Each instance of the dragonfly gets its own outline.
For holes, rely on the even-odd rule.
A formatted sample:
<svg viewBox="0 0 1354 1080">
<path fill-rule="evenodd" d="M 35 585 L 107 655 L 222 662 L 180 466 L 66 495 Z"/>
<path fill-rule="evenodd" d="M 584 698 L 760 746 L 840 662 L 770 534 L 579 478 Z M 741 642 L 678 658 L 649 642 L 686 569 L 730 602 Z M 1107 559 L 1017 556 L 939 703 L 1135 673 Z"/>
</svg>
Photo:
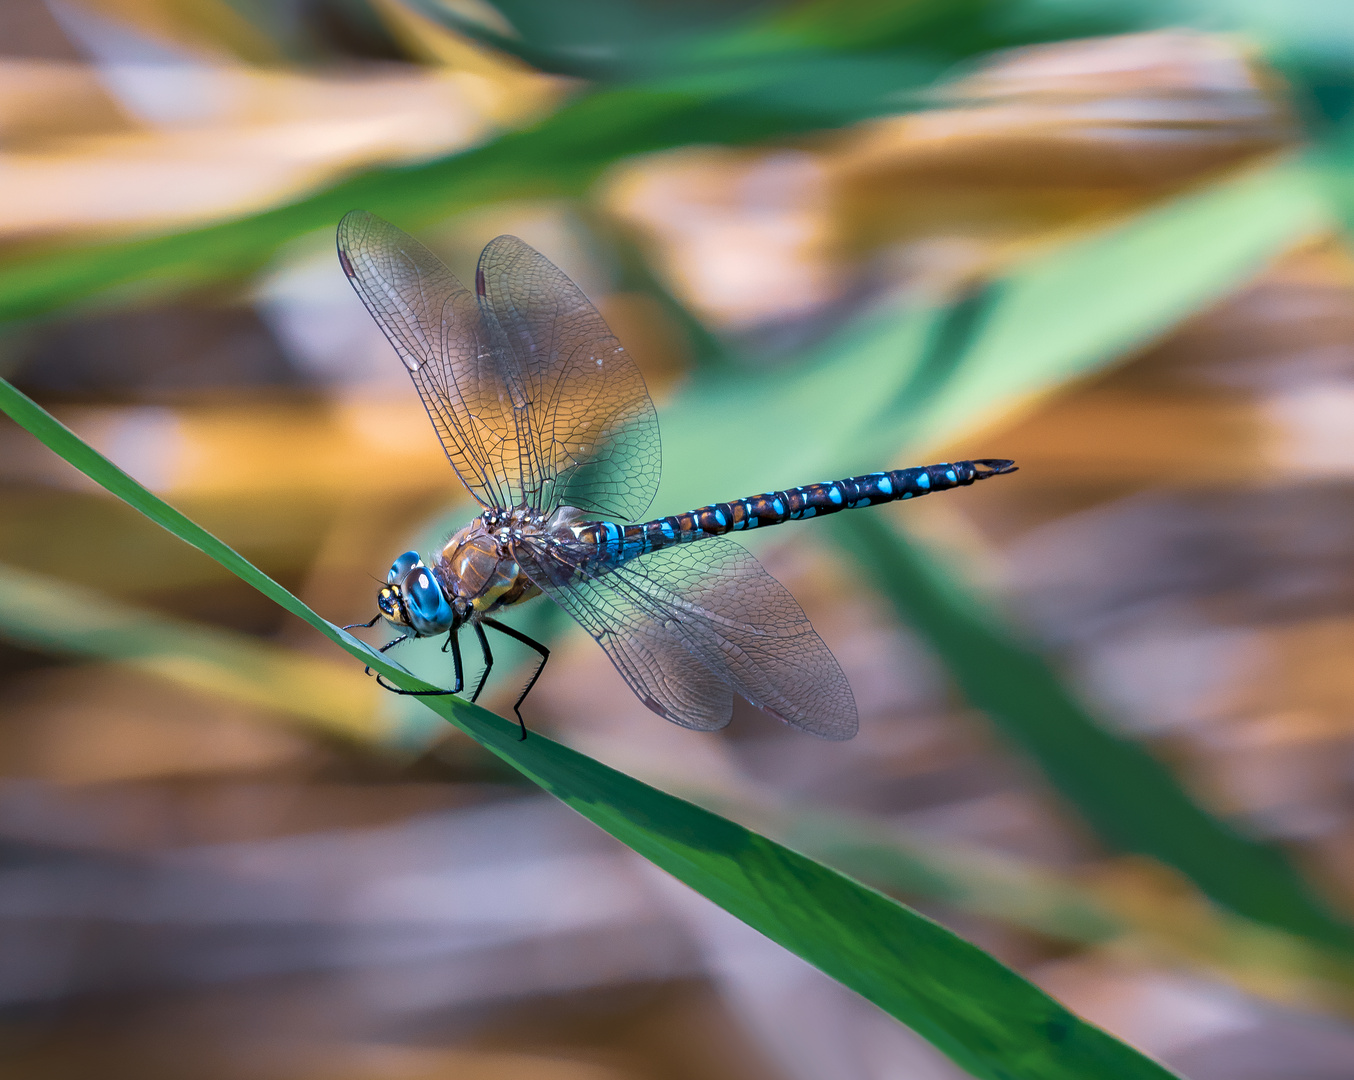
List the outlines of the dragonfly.
<svg viewBox="0 0 1354 1080">
<path fill-rule="evenodd" d="M 461 694 L 465 683 L 458 633 L 469 626 L 478 639 L 485 666 L 470 700 L 478 700 L 494 662 L 486 628 L 515 639 L 538 653 L 536 667 L 513 707 L 524 740 L 527 729 L 520 709 L 549 660 L 549 648 L 494 616 L 544 593 L 592 635 L 645 707 L 692 730 L 717 730 L 730 722 L 736 696 L 800 730 L 832 740 L 850 739 L 858 729 L 857 705 L 841 667 L 792 595 L 728 534 L 916 497 L 1016 471 L 1010 459 L 979 459 L 884 471 L 756 495 L 643 521 L 659 485 L 661 458 L 658 417 L 639 368 L 580 289 L 547 258 L 515 236 L 501 235 L 483 248 L 470 292 L 431 251 L 403 231 L 369 212 L 353 210 L 337 227 L 337 248 L 342 270 L 406 367 L 455 472 L 480 508 L 426 563 L 417 551 L 404 552 L 392 564 L 377 597 L 378 613 L 364 628 L 383 619 L 400 635 L 380 648 L 383 652 L 406 639 L 446 635 L 454 666 L 453 688 L 410 691 L 379 682 L 397 694 Z"/>
</svg>

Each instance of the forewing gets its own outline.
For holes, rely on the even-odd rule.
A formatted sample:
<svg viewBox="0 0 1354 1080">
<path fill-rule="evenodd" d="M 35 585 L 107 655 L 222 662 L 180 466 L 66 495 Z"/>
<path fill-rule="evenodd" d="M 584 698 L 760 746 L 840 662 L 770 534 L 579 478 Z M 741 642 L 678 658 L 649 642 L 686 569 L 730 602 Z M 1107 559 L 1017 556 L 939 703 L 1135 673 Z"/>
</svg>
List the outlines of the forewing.
<svg viewBox="0 0 1354 1080">
<path fill-rule="evenodd" d="M 637 695 L 650 709 L 683 726 L 704 729 L 722 728 L 730 720 L 734 693 L 790 724 L 828 739 L 848 739 L 856 733 L 858 724 L 854 698 L 842 670 L 792 595 L 741 546 L 726 539 L 707 538 L 693 544 L 668 547 L 610 569 L 587 563 L 588 549 L 566 545 L 520 553 L 526 573 L 597 640 Z"/>
<path fill-rule="evenodd" d="M 661 465 L 657 417 L 640 371 L 583 293 L 549 260 L 514 236 L 500 236 L 486 246 L 478 266 L 476 288 L 496 345 L 505 355 L 502 371 L 512 407 L 520 454 L 510 481 L 517 499 L 546 513 L 559 505 L 573 506 L 605 519 L 633 521 L 644 515 L 656 492 Z"/>
<path fill-rule="evenodd" d="M 337 238 L 340 261 L 352 285 L 408 369 L 453 467 L 472 494 L 484 505 L 514 505 L 503 501 L 516 477 L 516 431 L 500 365 L 493 358 L 492 336 L 476 299 L 434 254 L 398 228 L 367 212 L 354 210 L 340 221 Z"/>
</svg>

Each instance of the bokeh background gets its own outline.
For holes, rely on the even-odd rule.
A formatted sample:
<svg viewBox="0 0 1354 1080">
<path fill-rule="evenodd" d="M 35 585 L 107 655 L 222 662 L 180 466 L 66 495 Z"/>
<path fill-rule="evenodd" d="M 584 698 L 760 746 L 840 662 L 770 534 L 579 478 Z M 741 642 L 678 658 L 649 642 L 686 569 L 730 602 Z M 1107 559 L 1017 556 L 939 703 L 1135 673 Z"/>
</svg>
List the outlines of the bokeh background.
<svg viewBox="0 0 1354 1080">
<path fill-rule="evenodd" d="M 516 616 L 555 653 L 525 712 L 531 727 L 777 837 L 918 907 L 1011 964 L 1076 1011 L 1195 1079 L 1354 1078 L 1354 264 L 1346 237 L 1345 115 L 1354 99 L 1354 19 L 1337 4 L 880 1 L 858 4 L 325 0 L 4 0 L 0 24 L 0 373 L 335 622 L 364 621 L 393 555 L 433 543 L 471 513 L 403 371 L 338 270 L 332 230 L 344 210 L 366 207 L 421 235 L 465 278 L 487 239 L 511 231 L 547 253 L 590 294 L 645 372 L 665 429 L 665 478 L 655 513 L 863 471 L 955 457 L 1014 456 L 1019 474 L 942 497 L 758 535 L 757 553 L 801 602 L 851 678 L 863 721 L 856 741 L 826 745 L 744 710 L 718 735 L 681 731 L 643 710 L 596 646 L 542 599 Z M 962 1074 L 918 1037 L 576 818 L 414 702 L 381 693 L 356 664 L 213 563 L 111 499 L 5 420 L 0 430 L 0 1060 L 13 1076 L 516 1080 L 939 1080 Z M 503 647 L 486 704 L 505 712 L 526 676 L 526 657 Z M 401 647 L 398 659 L 433 680 L 451 677 L 435 645 Z"/>
</svg>

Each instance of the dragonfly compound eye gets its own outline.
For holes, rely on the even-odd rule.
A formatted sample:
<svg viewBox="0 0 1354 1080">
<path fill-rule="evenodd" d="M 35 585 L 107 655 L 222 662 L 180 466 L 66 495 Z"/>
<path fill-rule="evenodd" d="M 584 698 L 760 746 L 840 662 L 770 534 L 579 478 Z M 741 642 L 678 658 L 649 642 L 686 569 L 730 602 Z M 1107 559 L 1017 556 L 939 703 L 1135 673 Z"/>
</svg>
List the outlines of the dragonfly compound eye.
<svg viewBox="0 0 1354 1080">
<path fill-rule="evenodd" d="M 448 630 L 453 622 L 453 611 L 437 581 L 427 567 L 420 565 L 408 571 L 400 586 L 410 623 L 419 636 L 428 636 Z"/>
<path fill-rule="evenodd" d="M 416 551 L 407 551 L 397 558 L 388 572 L 387 583 L 392 585 L 398 582 L 415 567 L 422 565 L 422 559 Z"/>
</svg>

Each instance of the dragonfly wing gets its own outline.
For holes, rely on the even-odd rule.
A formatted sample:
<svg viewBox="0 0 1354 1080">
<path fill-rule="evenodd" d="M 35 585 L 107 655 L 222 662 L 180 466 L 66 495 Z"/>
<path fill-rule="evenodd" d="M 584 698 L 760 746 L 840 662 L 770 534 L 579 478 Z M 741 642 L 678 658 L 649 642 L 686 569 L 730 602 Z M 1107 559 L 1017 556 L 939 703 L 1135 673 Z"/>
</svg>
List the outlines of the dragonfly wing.
<svg viewBox="0 0 1354 1080">
<path fill-rule="evenodd" d="M 502 507 L 531 506 L 546 515 L 561 503 L 625 521 L 642 515 L 656 491 L 661 465 L 656 414 L 640 372 L 583 293 L 543 256 L 515 237 L 500 236 L 481 255 L 474 294 L 465 288 L 435 255 L 398 228 L 365 211 L 353 211 L 338 226 L 338 248 L 344 272 L 410 372 L 450 460 L 463 481 L 482 504 Z"/>
<path fill-rule="evenodd" d="M 734 693 L 792 725 L 828 739 L 849 739 L 859 725 L 853 696 L 842 670 L 791 594 L 746 550 L 730 540 L 707 538 L 695 544 L 667 547 L 612 568 L 587 562 L 588 550 L 563 545 L 519 554 L 526 573 L 596 639 L 637 695 L 650 709 L 683 726 L 704 729 L 722 728 L 730 720 Z"/>
<path fill-rule="evenodd" d="M 475 298 L 433 253 L 393 225 L 365 211 L 355 211 L 342 218 L 337 235 L 340 262 L 353 287 L 409 371 L 453 467 L 472 494 L 484 505 L 513 506 L 504 500 L 515 472 L 504 460 L 515 453 L 516 437 L 510 409 L 504 407 L 504 386 L 492 357 L 491 335 Z"/>
<path fill-rule="evenodd" d="M 662 463 L 656 414 L 640 371 L 583 293 L 552 262 L 514 236 L 500 236 L 486 246 L 478 264 L 476 288 L 487 325 L 491 326 L 516 423 L 516 438 L 521 450 L 514 482 L 519 499 L 545 513 L 560 505 L 574 506 L 604 519 L 630 521 L 642 517 L 656 493 Z"/>
</svg>

